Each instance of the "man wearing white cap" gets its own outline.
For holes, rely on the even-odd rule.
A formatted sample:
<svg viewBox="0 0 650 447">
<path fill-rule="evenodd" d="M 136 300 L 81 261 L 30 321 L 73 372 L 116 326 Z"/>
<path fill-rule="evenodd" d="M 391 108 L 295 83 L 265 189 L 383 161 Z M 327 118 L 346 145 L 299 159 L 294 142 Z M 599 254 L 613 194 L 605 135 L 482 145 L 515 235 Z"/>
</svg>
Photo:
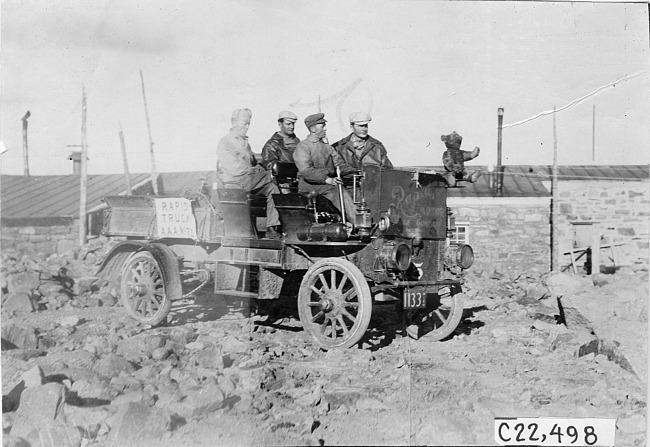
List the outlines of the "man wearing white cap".
<svg viewBox="0 0 650 447">
<path fill-rule="evenodd" d="M 371 165 L 388 168 L 393 168 L 392 164 L 388 158 L 386 149 L 382 143 L 368 134 L 368 123 L 372 120 L 369 114 L 361 112 L 354 112 L 349 117 L 350 127 L 353 133 L 331 145 L 336 149 L 347 164 L 357 169 L 362 169 L 363 166 Z"/>
<path fill-rule="evenodd" d="M 281 111 L 278 116 L 278 121 L 279 131 L 274 134 L 266 143 L 262 149 L 262 164 L 267 170 L 271 169 L 272 164 L 276 161 L 284 163 L 294 163 L 293 154 L 297 145 L 301 141 L 296 136 L 294 132 L 297 117 L 292 111 Z"/>
<path fill-rule="evenodd" d="M 232 127 L 229 133 L 220 139 L 217 149 L 217 155 L 221 170 L 220 174 L 224 182 L 237 183 L 245 191 L 265 195 L 267 200 L 267 226 L 266 239 L 277 239 L 281 237 L 279 215 L 272 198 L 272 194 L 280 194 L 279 190 L 273 181 L 271 173 L 258 164 L 249 144 L 247 134 L 252 116 L 250 109 L 234 109 L 231 119 Z"/>
</svg>

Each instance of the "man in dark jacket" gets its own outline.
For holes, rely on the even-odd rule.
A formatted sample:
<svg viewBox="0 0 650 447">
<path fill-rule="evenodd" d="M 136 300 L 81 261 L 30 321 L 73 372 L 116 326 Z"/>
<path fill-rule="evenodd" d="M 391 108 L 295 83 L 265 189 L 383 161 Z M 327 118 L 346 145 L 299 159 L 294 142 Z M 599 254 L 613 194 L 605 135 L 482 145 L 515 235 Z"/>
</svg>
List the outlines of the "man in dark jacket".
<svg viewBox="0 0 650 447">
<path fill-rule="evenodd" d="M 339 153 L 348 165 L 360 170 L 364 166 L 370 165 L 388 168 L 393 168 L 392 164 L 388 158 L 386 149 L 382 143 L 368 134 L 368 123 L 372 120 L 369 114 L 361 112 L 355 112 L 350 115 L 349 119 L 352 132 L 351 134 L 332 145 Z"/>
<path fill-rule="evenodd" d="M 262 164 L 268 170 L 270 170 L 274 161 L 286 163 L 294 163 L 293 154 L 300 140 L 294 133 L 295 123 L 298 117 L 290 111 L 283 111 L 279 113 L 278 120 L 279 131 L 277 132 L 267 141 L 262 149 Z"/>
</svg>

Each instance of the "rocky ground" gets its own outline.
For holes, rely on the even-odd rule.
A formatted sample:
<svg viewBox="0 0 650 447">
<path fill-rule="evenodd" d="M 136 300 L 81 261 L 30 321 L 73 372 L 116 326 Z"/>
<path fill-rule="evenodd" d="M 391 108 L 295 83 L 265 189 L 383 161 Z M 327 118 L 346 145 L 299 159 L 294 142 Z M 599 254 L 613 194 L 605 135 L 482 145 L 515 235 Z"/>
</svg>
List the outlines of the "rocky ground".
<svg viewBox="0 0 650 447">
<path fill-rule="evenodd" d="M 302 330 L 290 298 L 249 312 L 250 303 L 210 294 L 209 285 L 194 298 L 175 303 L 168 324 L 157 328 L 142 327 L 128 318 L 111 291 L 93 274 L 108 245 L 98 243 L 83 250 L 52 257 L 16 252 L 2 253 L 2 369 L 3 445 L 62 446 L 367 445 L 494 445 L 494 417 L 603 417 L 616 419 L 616 445 L 641 446 L 646 444 L 647 323 L 648 273 L 627 268 L 590 278 L 563 274 L 474 272 L 467 279 L 464 318 L 455 333 L 442 343 L 408 339 L 393 305 L 376 306 L 366 340 L 358 348 L 325 352 L 315 347 Z"/>
</svg>

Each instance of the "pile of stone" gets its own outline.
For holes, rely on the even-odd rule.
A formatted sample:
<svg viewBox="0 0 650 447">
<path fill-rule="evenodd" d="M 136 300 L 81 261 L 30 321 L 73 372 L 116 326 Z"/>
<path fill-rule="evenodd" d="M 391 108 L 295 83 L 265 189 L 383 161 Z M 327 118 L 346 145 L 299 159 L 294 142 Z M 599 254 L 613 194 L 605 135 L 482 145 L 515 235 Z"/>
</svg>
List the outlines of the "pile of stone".
<svg viewBox="0 0 650 447">
<path fill-rule="evenodd" d="M 17 313 L 27 313 L 35 311 L 85 307 L 112 306 L 116 304 L 116 291 L 108 287 L 106 281 L 94 276 L 101 260 L 113 244 L 103 239 L 97 239 L 81 249 L 70 250 L 63 254 L 26 253 L 14 249 L 2 250 L 2 269 L 0 273 L 0 279 L 2 290 L 2 311 L 5 316 Z"/>
</svg>

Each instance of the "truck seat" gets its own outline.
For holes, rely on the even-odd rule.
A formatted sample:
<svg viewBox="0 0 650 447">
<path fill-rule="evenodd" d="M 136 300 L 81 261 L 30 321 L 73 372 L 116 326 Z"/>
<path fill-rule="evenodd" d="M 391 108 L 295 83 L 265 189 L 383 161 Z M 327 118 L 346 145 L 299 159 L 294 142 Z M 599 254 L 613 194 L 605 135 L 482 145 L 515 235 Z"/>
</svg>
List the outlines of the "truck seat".
<svg viewBox="0 0 650 447">
<path fill-rule="evenodd" d="M 298 193 L 298 170 L 295 163 L 288 163 L 276 161 L 271 164 L 271 171 L 275 182 L 282 194 L 294 193 Z"/>
</svg>

